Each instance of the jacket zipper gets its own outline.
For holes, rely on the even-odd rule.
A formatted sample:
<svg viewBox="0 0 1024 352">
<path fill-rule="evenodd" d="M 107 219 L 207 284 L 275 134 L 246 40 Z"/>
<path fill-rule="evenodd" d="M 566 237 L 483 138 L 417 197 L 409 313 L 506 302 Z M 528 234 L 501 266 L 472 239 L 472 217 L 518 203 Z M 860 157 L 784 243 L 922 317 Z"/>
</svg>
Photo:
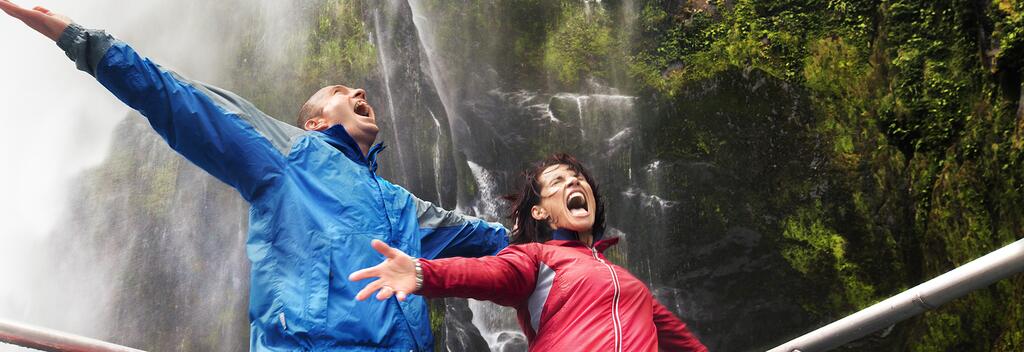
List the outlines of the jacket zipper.
<svg viewBox="0 0 1024 352">
<path fill-rule="evenodd" d="M 622 352 L 622 334 L 621 321 L 619 315 L 619 307 L 620 288 L 618 278 L 612 266 L 598 256 L 597 248 L 590 247 L 591 250 L 595 259 L 601 263 L 604 264 L 611 274 L 614 290 L 612 312 L 613 310 L 613 323 L 615 347 L 614 351 L 618 352 Z"/>
</svg>

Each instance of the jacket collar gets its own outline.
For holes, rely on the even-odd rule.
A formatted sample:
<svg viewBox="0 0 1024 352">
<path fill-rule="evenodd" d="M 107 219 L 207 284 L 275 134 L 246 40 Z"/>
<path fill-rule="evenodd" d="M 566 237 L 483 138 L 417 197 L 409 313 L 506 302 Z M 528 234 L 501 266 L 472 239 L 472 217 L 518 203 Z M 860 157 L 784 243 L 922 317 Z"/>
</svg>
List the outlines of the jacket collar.
<svg viewBox="0 0 1024 352">
<path fill-rule="evenodd" d="M 578 240 L 578 233 L 573 231 L 559 228 L 552 233 L 552 239 L 544 243 L 559 246 L 570 246 L 568 247 L 582 246 L 587 247 L 584 243 Z M 602 253 L 608 248 L 620 242 L 618 237 L 603 239 L 603 233 L 595 233 L 593 236 L 594 243 L 593 248 Z"/>
<path fill-rule="evenodd" d="M 382 142 L 377 144 L 370 148 L 368 155 L 364 156 L 361 151 L 357 142 L 348 134 L 343 125 L 338 124 L 320 132 L 324 136 L 326 141 L 340 151 L 351 160 L 362 165 L 367 166 L 370 171 L 375 173 L 378 165 L 377 160 L 377 155 L 386 147 Z"/>
</svg>

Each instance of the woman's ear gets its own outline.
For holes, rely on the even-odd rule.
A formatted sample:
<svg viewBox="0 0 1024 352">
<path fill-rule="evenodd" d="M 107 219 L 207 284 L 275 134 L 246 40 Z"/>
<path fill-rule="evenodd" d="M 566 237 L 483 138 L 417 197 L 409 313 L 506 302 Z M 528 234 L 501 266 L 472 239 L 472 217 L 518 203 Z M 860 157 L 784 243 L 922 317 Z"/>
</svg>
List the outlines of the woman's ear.
<svg viewBox="0 0 1024 352">
<path fill-rule="evenodd" d="M 531 209 L 531 215 L 535 220 L 539 221 L 543 221 L 547 219 L 548 217 L 547 211 L 543 208 L 537 205 L 533 205 Z"/>
</svg>

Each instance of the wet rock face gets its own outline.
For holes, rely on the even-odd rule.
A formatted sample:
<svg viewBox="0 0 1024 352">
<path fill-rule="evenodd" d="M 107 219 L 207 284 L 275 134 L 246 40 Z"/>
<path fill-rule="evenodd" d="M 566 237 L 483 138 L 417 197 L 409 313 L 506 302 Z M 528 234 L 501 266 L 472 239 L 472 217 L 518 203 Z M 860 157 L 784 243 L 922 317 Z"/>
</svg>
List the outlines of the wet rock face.
<svg viewBox="0 0 1024 352">
<path fill-rule="evenodd" d="M 50 258 L 56 258 L 40 271 L 57 273 L 55 277 L 40 283 L 39 292 L 52 292 L 55 300 L 67 303 L 66 320 L 80 311 L 90 311 L 90 326 L 97 331 L 92 336 L 144 350 L 207 350 L 244 351 L 248 349 L 247 299 L 249 266 L 244 253 L 247 206 L 233 190 L 173 153 L 140 116 L 132 113 L 118 126 L 109 158 L 99 167 L 80 176 L 70 216 L 61 225 L 64 230 L 53 235 Z"/>
<path fill-rule="evenodd" d="M 444 346 L 442 347 L 452 351 L 485 351 L 489 350 L 489 346 L 486 340 L 482 337 L 478 328 L 473 323 L 473 313 L 469 308 L 466 300 L 453 298 L 443 299 L 445 307 L 444 332 Z"/>
<path fill-rule="evenodd" d="M 497 337 L 497 343 L 501 346 L 498 350 L 498 352 L 508 352 L 525 351 L 528 346 L 526 339 L 522 334 L 507 332 L 502 332 Z"/>
<path fill-rule="evenodd" d="M 737 69 L 691 85 L 676 100 L 643 105 L 656 108 L 642 115 L 640 149 L 644 150 L 634 168 L 642 171 L 632 186 L 635 191 L 625 191 L 616 201 L 631 205 L 608 219 L 626 222 L 617 226 L 634 235 L 629 242 L 631 271 L 651 284 L 666 305 L 675 304 L 676 310 L 712 349 L 730 351 L 766 348 L 812 323 L 798 302 L 791 299 L 798 288 L 788 284 L 796 281 L 793 271 L 779 253 L 780 221 L 790 209 L 808 200 L 811 190 L 823 184 L 815 165 L 821 158 L 817 141 L 805 132 L 814 119 L 800 91 L 756 71 L 744 72 Z"/>
</svg>

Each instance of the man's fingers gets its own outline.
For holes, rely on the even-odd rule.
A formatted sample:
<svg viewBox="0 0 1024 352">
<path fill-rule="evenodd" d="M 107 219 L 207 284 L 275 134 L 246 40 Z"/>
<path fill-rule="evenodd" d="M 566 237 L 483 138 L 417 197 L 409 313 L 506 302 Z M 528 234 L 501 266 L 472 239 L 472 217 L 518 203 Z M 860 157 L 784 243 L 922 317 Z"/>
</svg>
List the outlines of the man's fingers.
<svg viewBox="0 0 1024 352">
<path fill-rule="evenodd" d="M 4 0 L 0 2 L 0 10 L 2 10 L 11 16 L 20 20 L 34 30 L 55 41 L 59 39 L 59 37 L 71 22 L 70 18 L 53 12 L 43 7 L 36 7 L 32 9 L 23 8 L 7 0 Z"/>
<path fill-rule="evenodd" d="M 17 17 L 18 12 L 16 11 L 21 9 L 19 6 L 7 0 L 4 0 L 0 1 L 0 10 L 2 10 L 7 13 L 13 16 Z"/>
<path fill-rule="evenodd" d="M 403 291 L 398 291 L 396 294 L 397 299 L 404 302 L 407 298 L 407 293 Z"/>
<path fill-rule="evenodd" d="M 5 0 L 2 2 L 0 2 L 0 7 L 6 12 L 19 18 L 27 13 L 33 12 L 32 11 L 24 8 L 10 1 Z"/>
<path fill-rule="evenodd" d="M 357 293 L 356 300 L 360 301 L 364 300 L 370 296 L 374 292 L 381 288 L 383 284 L 382 280 L 377 280 L 372 282 Z"/>
</svg>

